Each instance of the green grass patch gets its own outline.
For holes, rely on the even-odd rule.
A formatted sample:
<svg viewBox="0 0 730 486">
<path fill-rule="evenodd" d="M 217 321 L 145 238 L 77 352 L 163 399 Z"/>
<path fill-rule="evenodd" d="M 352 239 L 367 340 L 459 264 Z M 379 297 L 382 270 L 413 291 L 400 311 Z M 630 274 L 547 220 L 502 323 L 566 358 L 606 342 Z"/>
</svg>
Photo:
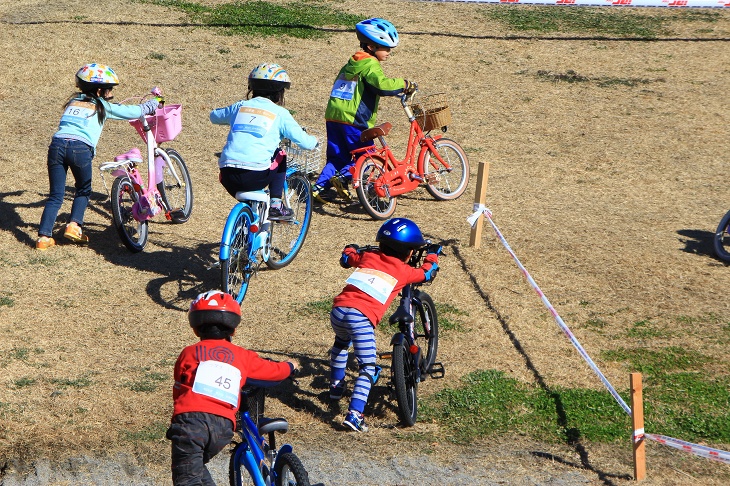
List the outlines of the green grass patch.
<svg viewBox="0 0 730 486">
<path fill-rule="evenodd" d="M 0 307 L 6 306 L 7 307 L 13 307 L 14 305 L 14 300 L 11 298 L 7 296 L 0 296 Z"/>
<path fill-rule="evenodd" d="M 148 442 L 157 441 L 165 438 L 166 432 L 169 426 L 169 422 L 155 422 L 150 425 L 140 430 L 132 431 L 127 430 L 119 432 L 119 436 L 121 440 L 129 442 Z"/>
<path fill-rule="evenodd" d="M 711 358 L 696 351 L 674 346 L 657 350 L 643 349 L 630 349 L 622 348 L 601 352 L 602 358 L 610 361 L 626 362 L 629 368 L 633 371 L 654 375 L 671 371 L 701 370 L 705 364 L 709 362 Z"/>
<path fill-rule="evenodd" d="M 332 299 L 324 299 L 322 300 L 314 301 L 306 303 L 302 306 L 297 304 L 293 307 L 296 311 L 314 317 L 321 319 L 329 319 L 329 315 L 332 308 Z"/>
<path fill-rule="evenodd" d="M 93 382 L 87 377 L 74 378 L 76 379 L 68 378 L 63 378 L 51 379 L 50 382 L 60 388 L 66 388 L 70 387 L 75 388 L 84 388 L 90 386 Z"/>
<path fill-rule="evenodd" d="M 642 339 L 657 338 L 665 338 L 671 336 L 671 332 L 660 328 L 649 320 L 645 319 L 634 323 L 627 331 L 627 337 Z"/>
<path fill-rule="evenodd" d="M 554 82 L 562 82 L 571 84 L 580 83 L 587 83 L 592 82 L 601 87 L 623 86 L 632 87 L 666 81 L 662 78 L 652 79 L 638 78 L 597 77 L 591 77 L 579 74 L 573 70 L 568 70 L 563 73 L 558 73 L 545 70 L 538 70 L 535 75 L 539 79 Z"/>
<path fill-rule="evenodd" d="M 435 303 L 436 313 L 438 322 L 439 332 L 446 331 L 462 331 L 466 328 L 463 323 L 459 318 L 463 316 L 468 316 L 468 313 L 450 304 Z"/>
<path fill-rule="evenodd" d="M 14 388 L 18 389 L 27 387 L 31 386 L 35 384 L 37 380 L 33 378 L 27 377 L 22 377 L 12 381 Z"/>
<path fill-rule="evenodd" d="M 470 443 L 476 439 L 507 434 L 523 435 L 538 440 L 570 443 L 578 439 L 606 443 L 627 441 L 630 435 L 630 418 L 606 390 L 571 389 L 559 388 L 547 390 L 510 378 L 500 371 L 487 370 L 465 375 L 461 387 L 445 389 L 420 401 L 422 420 L 435 420 L 446 430 L 450 440 L 457 443 Z M 647 377 L 644 390 L 646 430 L 653 433 L 669 435 L 691 441 L 707 441 L 718 444 L 730 444 L 730 379 L 726 377 L 710 380 L 698 374 L 681 372 Z M 620 394 L 628 402 L 628 390 Z"/>
<path fill-rule="evenodd" d="M 167 374 L 157 372 L 145 371 L 143 376 L 137 380 L 125 383 L 125 386 L 132 391 L 138 392 L 151 393 L 156 391 L 162 383 L 166 381 L 169 377 Z"/>
<path fill-rule="evenodd" d="M 233 35 L 288 36 L 299 38 L 318 38 L 326 36 L 327 32 L 323 27 L 345 27 L 353 29 L 355 24 L 365 17 L 340 12 L 332 9 L 321 2 L 313 1 L 301 1 L 284 4 L 261 1 L 252 1 L 228 3 L 211 6 L 205 6 L 197 3 L 174 0 L 147 0 L 143 2 L 176 8 L 188 14 L 190 21 L 204 26 L 221 28 L 225 34 Z"/>
</svg>

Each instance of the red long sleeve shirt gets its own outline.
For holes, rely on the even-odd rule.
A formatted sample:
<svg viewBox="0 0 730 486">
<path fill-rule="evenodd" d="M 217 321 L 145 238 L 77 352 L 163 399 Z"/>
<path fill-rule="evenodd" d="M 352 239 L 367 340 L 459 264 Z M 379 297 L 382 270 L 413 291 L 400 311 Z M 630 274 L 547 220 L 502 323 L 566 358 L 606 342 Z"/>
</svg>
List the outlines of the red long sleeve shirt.
<svg viewBox="0 0 730 486">
<path fill-rule="evenodd" d="M 347 264 L 358 269 L 368 269 L 381 272 L 392 278 L 389 285 L 394 285 L 389 295 L 385 296 L 384 302 L 349 282 L 333 300 L 333 307 L 351 307 L 359 310 L 376 326 L 380 322 L 392 301 L 398 294 L 403 287 L 411 283 L 419 283 L 425 281 L 425 273 L 430 270 L 433 264 L 438 262 L 438 257 L 435 253 L 427 255 L 422 266 L 418 268 L 414 268 L 396 257 L 388 256 L 380 251 L 366 251 L 358 253 L 354 248 L 350 247 L 343 251 L 347 256 Z"/>
<path fill-rule="evenodd" d="M 224 339 L 205 339 L 184 349 L 178 357 L 174 370 L 175 384 L 173 390 L 174 409 L 173 416 L 188 412 L 204 412 L 228 418 L 235 424 L 235 414 L 239 407 L 240 390 L 247 378 L 266 381 L 281 381 L 290 376 L 293 367 L 287 362 L 276 362 L 261 358 L 255 352 L 239 347 Z"/>
</svg>

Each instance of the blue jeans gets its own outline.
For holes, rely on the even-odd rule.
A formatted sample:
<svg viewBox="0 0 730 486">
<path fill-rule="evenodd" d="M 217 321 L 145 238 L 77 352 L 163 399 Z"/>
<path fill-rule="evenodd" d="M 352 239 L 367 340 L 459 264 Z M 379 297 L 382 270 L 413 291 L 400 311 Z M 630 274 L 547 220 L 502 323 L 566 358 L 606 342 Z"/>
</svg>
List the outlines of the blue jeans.
<svg viewBox="0 0 730 486">
<path fill-rule="evenodd" d="M 48 237 L 52 236 L 53 228 L 64 198 L 66 183 L 67 172 L 69 168 L 75 179 L 75 192 L 69 222 L 76 222 L 79 226 L 83 225 L 84 215 L 91 192 L 93 147 L 81 141 L 54 137 L 48 149 L 47 161 L 50 191 L 40 222 L 39 235 Z"/>
<path fill-rule="evenodd" d="M 316 182 L 317 189 L 323 190 L 329 188 L 332 184 L 328 181 L 337 174 L 347 180 L 351 180 L 352 176 L 348 170 L 355 164 L 353 163 L 351 151 L 366 146 L 374 145 L 374 141 L 360 142 L 360 136 L 363 130 L 354 126 L 336 122 L 326 121 L 327 138 L 326 163 L 321 172 Z"/>
</svg>

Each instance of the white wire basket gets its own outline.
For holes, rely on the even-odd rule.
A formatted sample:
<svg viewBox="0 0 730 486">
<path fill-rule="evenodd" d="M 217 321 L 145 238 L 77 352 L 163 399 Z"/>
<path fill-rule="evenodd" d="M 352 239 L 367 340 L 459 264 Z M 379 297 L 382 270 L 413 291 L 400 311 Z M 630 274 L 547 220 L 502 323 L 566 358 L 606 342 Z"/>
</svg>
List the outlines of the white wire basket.
<svg viewBox="0 0 730 486">
<path fill-rule="evenodd" d="M 312 174 L 320 172 L 322 167 L 322 149 L 324 144 L 323 137 L 318 133 L 308 130 L 308 133 L 316 137 L 318 141 L 317 146 L 311 150 L 306 150 L 300 147 L 295 143 L 288 139 L 283 139 L 279 146 L 287 152 L 287 167 L 292 168 L 306 175 Z"/>
</svg>

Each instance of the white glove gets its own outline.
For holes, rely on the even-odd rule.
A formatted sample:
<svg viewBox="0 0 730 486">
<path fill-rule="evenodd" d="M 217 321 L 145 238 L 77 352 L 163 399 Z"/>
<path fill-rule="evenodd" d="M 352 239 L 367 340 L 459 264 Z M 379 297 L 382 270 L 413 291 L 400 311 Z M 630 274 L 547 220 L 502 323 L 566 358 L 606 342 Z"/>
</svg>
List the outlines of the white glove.
<svg viewBox="0 0 730 486">
<path fill-rule="evenodd" d="M 156 99 L 151 99 L 139 105 L 144 115 L 154 115 L 159 104 L 159 101 Z"/>
</svg>

